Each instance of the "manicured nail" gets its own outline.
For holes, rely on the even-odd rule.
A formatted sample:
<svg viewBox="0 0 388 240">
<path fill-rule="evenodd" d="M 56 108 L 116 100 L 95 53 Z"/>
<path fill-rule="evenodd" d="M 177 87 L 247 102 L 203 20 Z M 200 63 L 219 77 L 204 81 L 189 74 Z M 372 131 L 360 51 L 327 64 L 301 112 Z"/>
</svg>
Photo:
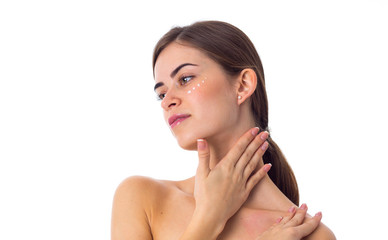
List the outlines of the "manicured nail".
<svg viewBox="0 0 388 240">
<path fill-rule="evenodd" d="M 269 135 L 268 132 L 264 131 L 261 135 L 260 137 L 262 140 L 266 140 L 267 139 Z"/>
<path fill-rule="evenodd" d="M 267 141 L 263 143 L 261 147 L 261 149 L 265 151 L 268 147 L 268 142 Z"/>
<path fill-rule="evenodd" d="M 206 148 L 206 144 L 204 140 L 202 139 L 197 139 L 197 146 L 198 150 L 204 150 Z"/>
<path fill-rule="evenodd" d="M 295 210 L 296 209 L 295 206 L 291 206 L 293 207 L 289 208 L 288 212 L 291 213 L 293 213 Z"/>
<path fill-rule="evenodd" d="M 260 128 L 256 127 L 255 128 L 251 130 L 252 135 L 255 136 L 259 133 L 259 129 Z"/>
<path fill-rule="evenodd" d="M 264 167 L 264 171 L 267 172 L 271 169 L 272 165 L 271 163 L 267 163 L 269 164 L 265 164 Z"/>
<path fill-rule="evenodd" d="M 322 217 L 322 212 L 319 212 L 315 214 L 315 216 L 320 217 Z"/>
<path fill-rule="evenodd" d="M 303 203 L 300 208 L 300 209 L 305 210 L 307 209 L 307 205 L 304 203 Z"/>
</svg>

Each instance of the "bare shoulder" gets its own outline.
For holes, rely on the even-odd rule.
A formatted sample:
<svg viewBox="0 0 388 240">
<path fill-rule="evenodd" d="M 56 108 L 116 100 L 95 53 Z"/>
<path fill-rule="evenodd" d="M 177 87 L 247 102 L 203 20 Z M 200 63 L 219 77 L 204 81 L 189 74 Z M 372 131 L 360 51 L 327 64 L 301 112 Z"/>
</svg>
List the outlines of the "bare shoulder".
<svg viewBox="0 0 388 240">
<path fill-rule="evenodd" d="M 311 234 L 305 238 L 303 239 L 306 240 L 336 240 L 336 238 L 334 234 L 327 226 L 322 223 L 320 223 L 320 224 L 316 230 Z"/>
<path fill-rule="evenodd" d="M 163 183 L 160 181 L 145 177 L 138 176 L 134 176 L 126 179 L 120 183 L 116 190 L 113 202 L 111 229 L 112 239 L 152 239 L 152 236 L 150 224 L 150 217 L 155 203 L 155 199 L 159 199 L 161 192 L 163 192 Z"/>
<path fill-rule="evenodd" d="M 137 199 L 145 197 L 149 199 L 150 195 L 155 194 L 157 190 L 161 187 L 161 181 L 146 177 L 142 176 L 131 176 L 122 181 L 119 185 L 116 190 L 115 197 L 120 197 L 139 198 Z"/>
<path fill-rule="evenodd" d="M 142 176 L 131 176 L 122 181 L 117 188 L 115 195 L 115 198 L 119 198 L 123 200 L 141 200 L 142 204 L 148 204 L 156 198 L 169 193 L 171 190 L 179 188 L 181 181 L 174 181 L 160 180 Z M 159 198 L 157 202 L 161 202 Z"/>
</svg>

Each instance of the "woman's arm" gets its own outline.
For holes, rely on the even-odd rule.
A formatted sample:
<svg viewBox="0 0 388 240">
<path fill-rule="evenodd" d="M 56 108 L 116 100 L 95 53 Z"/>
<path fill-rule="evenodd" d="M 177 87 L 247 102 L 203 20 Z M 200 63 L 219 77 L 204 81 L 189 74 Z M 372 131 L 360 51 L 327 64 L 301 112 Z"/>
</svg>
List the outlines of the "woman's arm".
<svg viewBox="0 0 388 240">
<path fill-rule="evenodd" d="M 181 240 L 208 239 L 206 240 L 216 239 L 223 230 L 227 222 L 241 207 L 248 197 L 253 188 L 267 173 L 272 165 L 268 164 L 264 165 L 259 171 L 255 171 L 262 157 L 268 146 L 266 140 L 268 136 L 267 132 L 258 133 L 259 128 L 253 128 L 244 134 L 237 142 L 224 158 L 211 170 L 209 166 L 210 158 L 210 153 L 206 140 L 198 140 L 198 148 L 199 164 L 195 178 L 194 195 L 196 206 L 192 219 L 188 227 L 180 239 Z"/>
</svg>

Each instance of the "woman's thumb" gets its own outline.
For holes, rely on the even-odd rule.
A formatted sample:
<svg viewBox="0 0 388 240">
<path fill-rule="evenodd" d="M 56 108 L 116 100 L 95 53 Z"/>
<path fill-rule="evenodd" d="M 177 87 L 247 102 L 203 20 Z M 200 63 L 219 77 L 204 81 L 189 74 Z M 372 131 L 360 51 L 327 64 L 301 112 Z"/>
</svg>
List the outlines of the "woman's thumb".
<svg viewBox="0 0 388 240">
<path fill-rule="evenodd" d="M 209 174 L 210 170 L 209 166 L 210 156 L 210 152 L 206 140 L 202 139 L 198 139 L 197 142 L 197 147 L 199 162 L 197 172 L 197 174 L 200 174 L 206 176 Z"/>
</svg>

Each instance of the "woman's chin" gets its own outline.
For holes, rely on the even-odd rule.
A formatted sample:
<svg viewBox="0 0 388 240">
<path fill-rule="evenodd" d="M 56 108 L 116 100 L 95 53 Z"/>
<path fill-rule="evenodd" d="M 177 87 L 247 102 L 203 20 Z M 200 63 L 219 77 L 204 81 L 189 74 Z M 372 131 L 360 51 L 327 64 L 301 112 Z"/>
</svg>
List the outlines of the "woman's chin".
<svg viewBox="0 0 388 240">
<path fill-rule="evenodd" d="M 192 151 L 197 150 L 197 143 L 195 142 L 193 143 L 187 144 L 183 144 L 179 143 L 179 146 L 185 150 L 190 150 Z"/>
<path fill-rule="evenodd" d="M 197 139 L 186 139 L 188 138 L 183 139 L 179 139 L 177 138 L 178 145 L 183 149 L 186 150 L 197 150 Z"/>
</svg>

